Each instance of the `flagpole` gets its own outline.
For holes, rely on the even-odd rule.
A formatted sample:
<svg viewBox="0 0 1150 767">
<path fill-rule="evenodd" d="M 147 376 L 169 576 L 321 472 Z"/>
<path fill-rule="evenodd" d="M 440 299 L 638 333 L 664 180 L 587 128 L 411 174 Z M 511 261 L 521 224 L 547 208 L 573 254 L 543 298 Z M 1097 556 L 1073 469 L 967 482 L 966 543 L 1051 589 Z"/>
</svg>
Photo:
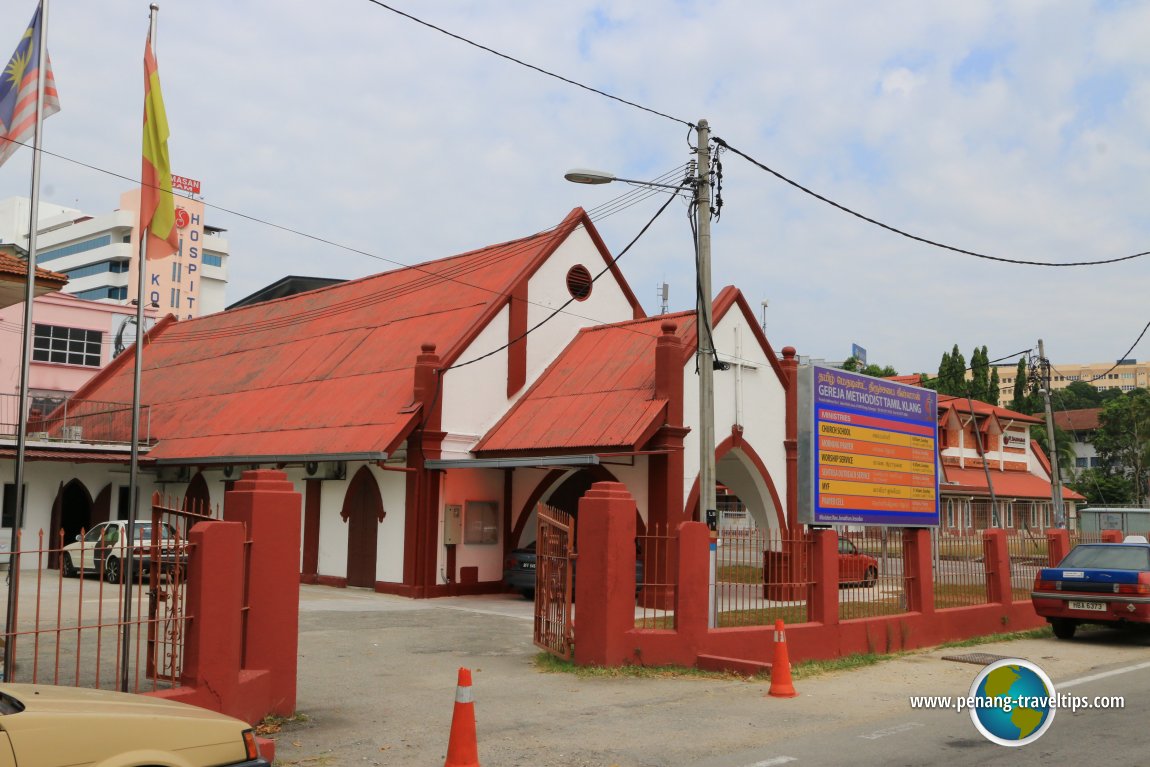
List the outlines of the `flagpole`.
<svg viewBox="0 0 1150 767">
<path fill-rule="evenodd" d="M 140 231 L 138 276 L 136 306 L 136 341 L 134 357 L 134 372 L 131 441 L 131 452 L 129 486 L 132 509 L 128 519 L 125 563 L 121 573 L 124 595 L 123 631 L 121 673 L 121 691 L 128 693 L 132 610 L 132 593 L 134 568 L 135 524 L 140 509 L 139 474 L 139 442 L 141 395 L 142 357 L 144 342 L 144 298 L 146 286 L 148 228 L 144 226 L 143 201 L 143 190 L 141 190 L 140 205 Z M 153 53 L 159 5 L 152 2 L 150 9 L 149 43 Z"/>
<path fill-rule="evenodd" d="M 9 556 L 7 607 L 5 621 L 5 646 L 3 666 L 3 679 L 8 682 L 12 679 L 15 663 L 15 633 L 17 627 L 13 625 L 19 588 L 20 546 L 20 533 L 24 520 L 24 482 L 29 401 L 29 380 L 33 333 L 32 312 L 35 293 L 35 283 L 41 155 L 40 148 L 44 115 L 44 94 L 48 67 L 46 52 L 48 0 L 41 0 L 37 60 L 37 100 L 33 152 L 27 273 L 23 319 L 21 365 L 19 391 L 16 464 L 15 469 L 15 506 Z M 49 549 L 53 539 L 50 530 Z"/>
</svg>

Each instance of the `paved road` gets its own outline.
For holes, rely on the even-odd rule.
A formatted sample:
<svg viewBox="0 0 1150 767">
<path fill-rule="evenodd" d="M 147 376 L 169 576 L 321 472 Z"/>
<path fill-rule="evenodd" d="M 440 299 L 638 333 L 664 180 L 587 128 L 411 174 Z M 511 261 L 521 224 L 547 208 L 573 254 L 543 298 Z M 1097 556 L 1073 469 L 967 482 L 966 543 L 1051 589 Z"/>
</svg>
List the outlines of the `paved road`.
<svg viewBox="0 0 1150 767">
<path fill-rule="evenodd" d="M 984 742 L 965 714 L 910 710 L 909 695 L 964 695 L 980 667 L 940 659 L 955 650 L 908 655 L 876 666 L 797 682 L 798 699 L 765 698 L 767 683 L 735 679 L 656 678 L 639 680 L 540 673 L 534 668 L 530 602 L 508 595 L 413 601 L 361 591 L 305 586 L 301 600 L 299 708 L 309 719 L 287 724 L 277 738 L 278 760 L 287 765 L 432 765 L 444 762 L 458 666 L 473 669 L 480 761 L 489 767 L 520 765 L 542 767 L 697 765 L 704 767 L 755 767 L 887 763 L 896 765 L 1014 763 L 1020 753 Z M 1127 700 L 1124 712 L 1095 711 L 1059 716 L 1043 739 L 1021 751 L 1036 763 L 1065 763 L 1064 754 L 1074 754 L 1081 763 L 1096 763 L 1093 756 L 1139 752 L 1125 764 L 1145 763 L 1144 749 L 1137 743 L 1150 693 L 1150 669 L 1083 683 L 1082 694 L 1124 694 Z M 1071 642 L 1032 640 L 960 650 L 1016 655 L 1035 661 L 1058 683 L 1146 661 L 1150 638 L 1102 631 Z"/>
</svg>

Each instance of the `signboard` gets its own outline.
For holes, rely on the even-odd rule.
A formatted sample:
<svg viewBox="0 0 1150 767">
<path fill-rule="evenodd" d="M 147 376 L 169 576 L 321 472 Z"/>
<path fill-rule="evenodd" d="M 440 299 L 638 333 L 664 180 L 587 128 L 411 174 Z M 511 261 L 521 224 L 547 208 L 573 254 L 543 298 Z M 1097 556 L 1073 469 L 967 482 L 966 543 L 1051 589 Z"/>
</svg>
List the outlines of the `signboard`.
<svg viewBox="0 0 1150 767">
<path fill-rule="evenodd" d="M 864 368 L 867 364 L 867 353 L 866 349 L 857 344 L 852 344 L 851 356 L 858 360 Z"/>
<path fill-rule="evenodd" d="M 921 527 L 939 525 L 937 441 L 937 395 L 934 391 L 812 364 L 799 370 L 799 521 L 817 525 L 843 524 Z"/>
<path fill-rule="evenodd" d="M 172 174 L 171 177 L 173 191 L 182 191 L 197 195 L 199 195 L 201 190 L 200 180 L 193 179 Z"/>
</svg>

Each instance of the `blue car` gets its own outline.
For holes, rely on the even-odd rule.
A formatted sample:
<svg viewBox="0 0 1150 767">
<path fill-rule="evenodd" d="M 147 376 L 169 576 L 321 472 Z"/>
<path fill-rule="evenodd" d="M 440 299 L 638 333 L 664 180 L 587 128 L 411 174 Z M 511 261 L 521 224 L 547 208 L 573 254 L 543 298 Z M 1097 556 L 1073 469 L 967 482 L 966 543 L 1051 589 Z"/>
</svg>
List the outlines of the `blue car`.
<svg viewBox="0 0 1150 767">
<path fill-rule="evenodd" d="M 1050 624 L 1056 637 L 1070 640 L 1080 624 L 1098 624 L 1117 627 L 1150 623 L 1150 544 L 1143 536 L 1128 536 L 1123 543 L 1095 543 L 1078 545 L 1054 568 L 1044 568 L 1037 574 L 1031 597 L 1035 612 Z"/>
</svg>

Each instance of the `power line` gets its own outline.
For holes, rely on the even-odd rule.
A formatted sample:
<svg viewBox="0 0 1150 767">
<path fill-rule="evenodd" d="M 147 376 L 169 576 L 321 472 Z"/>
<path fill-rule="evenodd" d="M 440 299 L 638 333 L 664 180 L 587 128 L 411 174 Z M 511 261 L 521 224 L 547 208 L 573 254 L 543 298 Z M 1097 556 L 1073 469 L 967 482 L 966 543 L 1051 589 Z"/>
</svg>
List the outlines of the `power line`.
<svg viewBox="0 0 1150 767">
<path fill-rule="evenodd" d="M 367 0 L 372 3 L 395 14 L 466 44 L 521 66 L 579 88 L 666 119 L 694 128 L 696 126 L 691 122 L 665 113 L 584 84 L 529 63 L 447 30 L 410 14 L 397 9 L 378 0 Z"/>
<path fill-rule="evenodd" d="M 1101 374 L 1091 377 L 1083 382 L 1090 383 L 1104 378 L 1120 366 L 1123 360 L 1127 359 L 1130 354 L 1142 339 L 1150 328 L 1150 321 L 1148 321 L 1134 342 L 1120 358 L 1111 367 Z M 1065 375 L 1060 371 L 1054 370 L 1060 375 Z"/>
<path fill-rule="evenodd" d="M 1030 266 L 1061 267 L 1092 266 L 1122 262 L 1150 255 L 1150 250 L 1126 256 L 1092 261 L 1060 262 L 1050 262 L 1015 259 L 989 255 L 949 245 L 910 233 L 861 213 L 814 191 L 733 147 L 720 137 L 713 137 L 716 143 L 784 182 L 805 193 L 841 211 L 885 230 L 917 242 L 956 253 L 996 262 Z"/>
</svg>

